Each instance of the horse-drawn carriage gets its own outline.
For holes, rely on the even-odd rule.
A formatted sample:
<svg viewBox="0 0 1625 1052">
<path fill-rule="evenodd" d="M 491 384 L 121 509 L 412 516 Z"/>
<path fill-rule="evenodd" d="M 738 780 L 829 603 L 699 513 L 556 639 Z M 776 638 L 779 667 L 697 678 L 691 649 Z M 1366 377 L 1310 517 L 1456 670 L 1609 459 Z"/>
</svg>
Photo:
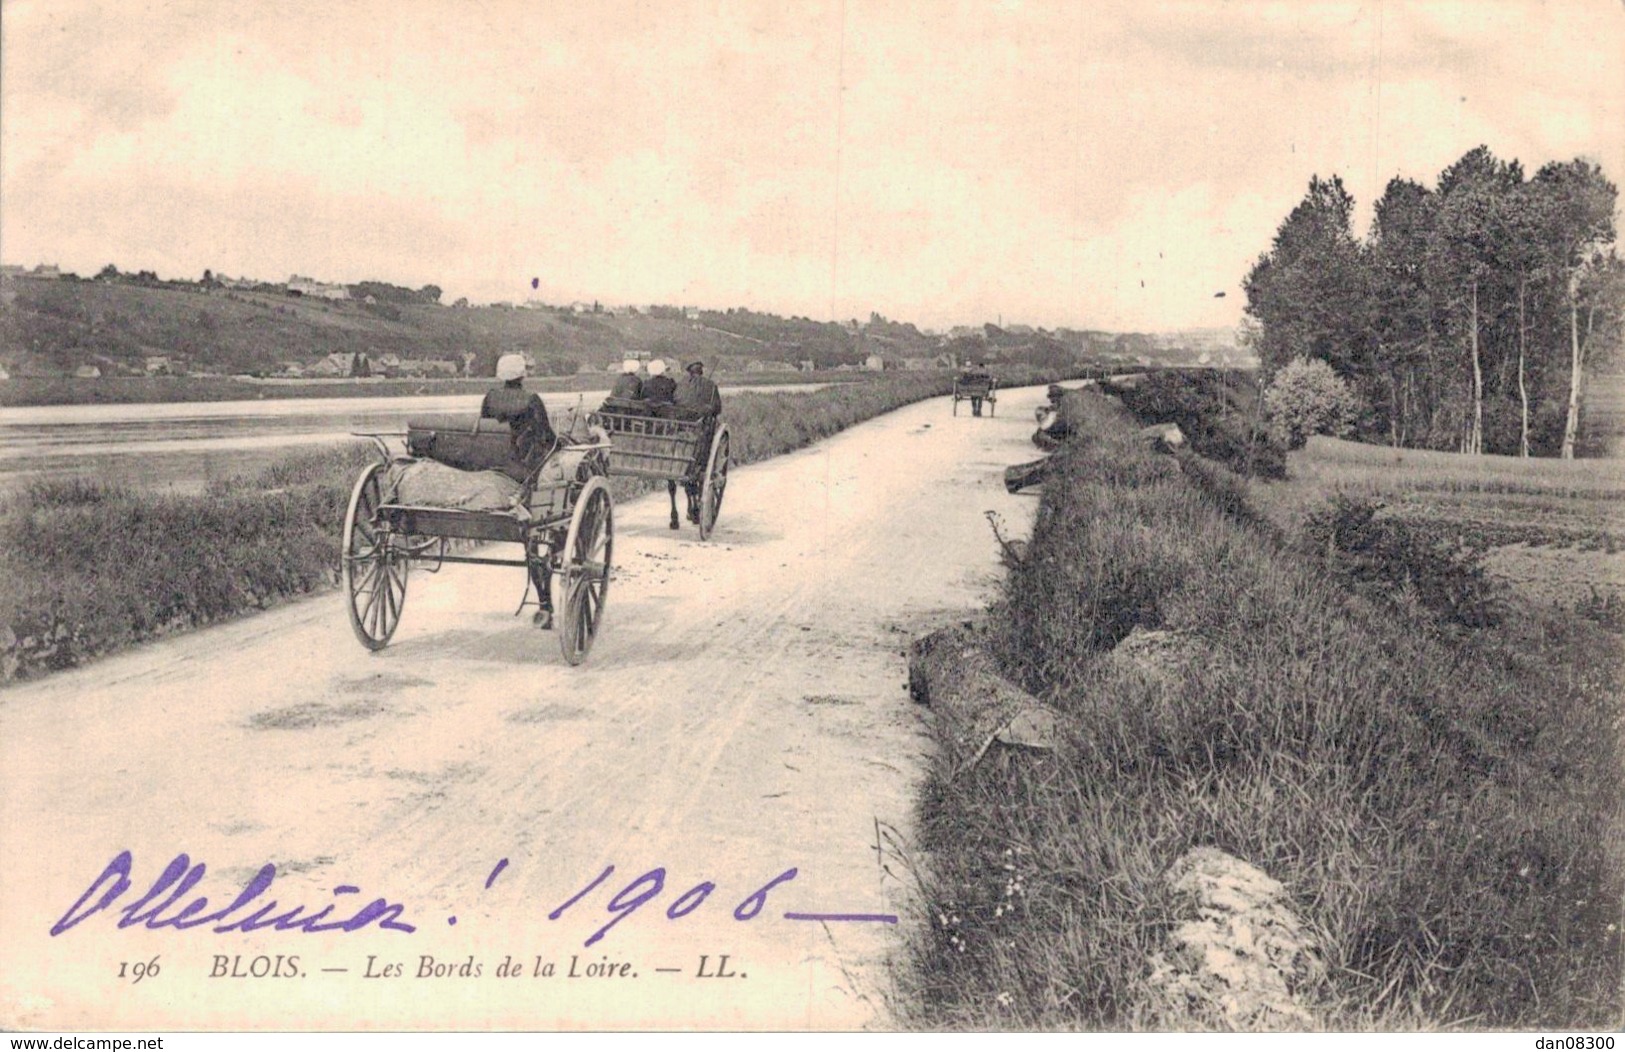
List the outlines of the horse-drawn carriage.
<svg viewBox="0 0 1625 1052">
<path fill-rule="evenodd" d="M 474 425 L 409 423 L 403 452 L 393 451 L 388 440 L 404 437 L 398 434 L 365 433 L 378 446 L 379 460 L 364 467 L 353 489 L 343 527 L 342 578 L 351 626 L 362 644 L 373 651 L 386 646 L 400 621 L 411 564 L 428 564 L 432 573 L 445 563 L 512 566 L 528 569 L 521 611 L 529 602 L 533 580 L 549 580 L 558 612 L 557 637 L 564 659 L 574 666 L 586 657 L 600 626 L 609 583 L 613 543 L 613 504 L 606 479 L 608 443 L 602 436 L 561 438 L 551 453 L 534 469 L 514 464 L 508 428 L 485 421 Z M 495 558 L 448 550 L 448 541 L 507 542 L 521 545 L 523 558 Z"/>
<path fill-rule="evenodd" d="M 727 425 L 714 417 L 685 416 L 669 407 L 651 407 L 639 402 L 609 400 L 590 419 L 610 437 L 606 472 L 612 476 L 626 476 L 666 482 L 671 504 L 671 529 L 680 528 L 675 494 L 679 483 L 687 493 L 689 518 L 698 526 L 700 540 L 708 539 L 715 525 L 726 488 L 730 451 L 730 437 Z"/>
<path fill-rule="evenodd" d="M 992 376 L 984 374 L 963 374 L 955 379 L 953 390 L 953 415 L 957 416 L 957 408 L 960 401 L 971 400 L 976 415 L 980 415 L 981 405 L 985 401 L 990 416 L 994 415 L 996 400 L 996 382 Z"/>
</svg>

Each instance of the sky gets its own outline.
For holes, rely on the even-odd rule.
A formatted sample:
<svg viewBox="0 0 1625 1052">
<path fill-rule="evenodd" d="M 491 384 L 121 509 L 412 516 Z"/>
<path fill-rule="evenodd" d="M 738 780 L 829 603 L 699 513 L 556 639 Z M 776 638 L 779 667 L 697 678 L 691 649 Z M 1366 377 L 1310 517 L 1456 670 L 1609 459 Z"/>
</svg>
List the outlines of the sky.
<svg viewBox="0 0 1625 1052">
<path fill-rule="evenodd" d="M 202 274 L 441 286 L 446 300 L 685 304 L 844 320 L 873 312 L 935 328 L 988 321 L 1145 332 L 1238 324 L 1245 301 L 1240 282 L 1314 175 L 1340 175 L 1359 203 L 1362 235 L 1372 201 L 1394 175 L 1432 184 L 1440 170 L 1480 143 L 1531 172 L 1547 161 L 1586 157 L 1625 181 L 1625 0 L 1451 0 L 1447 2 L 1038 2 L 1034 0 L 596 0 L 256 0 L 0 0 L 0 260 L 93 274 L 107 263 L 190 279 Z"/>
</svg>

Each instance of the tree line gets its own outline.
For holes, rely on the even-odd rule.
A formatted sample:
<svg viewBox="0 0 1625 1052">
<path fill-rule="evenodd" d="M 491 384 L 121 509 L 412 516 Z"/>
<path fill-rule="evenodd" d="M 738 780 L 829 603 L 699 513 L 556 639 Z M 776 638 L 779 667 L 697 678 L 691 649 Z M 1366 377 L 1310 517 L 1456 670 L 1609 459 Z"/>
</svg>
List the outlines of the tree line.
<svg viewBox="0 0 1625 1052">
<path fill-rule="evenodd" d="M 1625 268 L 1615 249 L 1617 190 L 1597 165 L 1584 160 L 1547 163 L 1528 179 L 1518 161 L 1503 161 L 1481 145 L 1444 170 L 1433 187 L 1394 177 L 1376 203 L 1370 231 L 1362 240 L 1353 233 L 1354 201 L 1338 177 L 1315 179 L 1245 278 L 1247 335 L 1259 356 L 1265 384 L 1294 360 L 1326 362 L 1351 388 L 1360 406 L 1359 437 L 1405 446 L 1483 453 L 1574 456 L 1587 373 L 1619 347 L 1625 323 Z"/>
</svg>

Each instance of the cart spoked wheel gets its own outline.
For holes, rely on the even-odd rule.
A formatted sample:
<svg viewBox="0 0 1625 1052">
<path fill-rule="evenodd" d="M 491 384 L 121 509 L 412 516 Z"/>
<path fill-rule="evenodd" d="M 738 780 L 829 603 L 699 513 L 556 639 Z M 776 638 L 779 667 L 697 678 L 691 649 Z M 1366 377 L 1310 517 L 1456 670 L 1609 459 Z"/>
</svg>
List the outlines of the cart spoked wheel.
<svg viewBox="0 0 1625 1052">
<path fill-rule="evenodd" d="M 708 539 L 719 516 L 727 481 L 730 447 L 729 433 L 726 424 L 720 426 L 711 447 L 700 499 L 699 536 L 701 540 Z"/>
<path fill-rule="evenodd" d="M 577 665 L 587 657 L 602 619 L 612 564 L 613 530 L 613 507 L 608 485 L 601 476 L 588 481 L 576 501 L 558 568 L 558 592 L 562 599 L 556 630 L 563 656 L 569 665 Z"/>
<path fill-rule="evenodd" d="M 342 582 L 349 601 L 348 608 L 350 622 L 359 641 L 370 650 L 383 649 L 398 626 L 404 604 L 409 563 L 406 539 L 395 534 L 381 518 L 378 511 L 384 502 L 383 487 L 384 464 L 371 464 L 363 470 L 353 489 L 343 528 Z"/>
</svg>

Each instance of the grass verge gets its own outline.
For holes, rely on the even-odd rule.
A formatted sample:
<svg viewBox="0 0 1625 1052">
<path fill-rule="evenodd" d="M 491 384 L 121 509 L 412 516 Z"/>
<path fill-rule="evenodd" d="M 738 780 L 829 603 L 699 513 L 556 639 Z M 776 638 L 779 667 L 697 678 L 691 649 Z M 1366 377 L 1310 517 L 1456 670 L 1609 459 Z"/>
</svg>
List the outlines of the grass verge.
<svg viewBox="0 0 1625 1052">
<path fill-rule="evenodd" d="M 162 494 L 76 480 L 35 482 L 0 510 L 0 514 L 0 682 L 67 668 L 135 643 L 204 625 L 331 586 L 337 580 L 339 537 L 350 488 L 361 465 L 374 455 L 369 444 L 297 454 L 261 472 L 215 482 L 201 495 Z M 787 452 L 904 405 L 950 391 L 951 375 L 913 372 L 801 393 L 748 392 L 724 396 L 734 463 L 747 464 Z M 1046 382 L 1052 375 L 1010 369 L 1006 384 Z M 616 479 L 616 496 L 625 497 L 654 488 L 631 479 Z"/>
<path fill-rule="evenodd" d="M 1281 881 L 1322 946 L 1330 977 L 1314 1004 L 1328 1028 L 1594 1028 L 1619 1020 L 1621 868 L 1611 852 L 1622 802 L 1619 637 L 1593 621 L 1534 610 L 1470 634 L 1442 632 L 1433 613 L 1403 596 L 1372 600 L 1349 592 L 1234 499 L 1242 488 L 1215 483 L 1214 469 L 1146 451 L 1120 409 L 1092 395 L 1077 395 L 1077 431 L 1047 483 L 1025 563 L 1013 572 L 991 619 L 996 645 L 1011 677 L 1076 720 L 1076 728 L 1052 754 L 996 750 L 957 777 L 941 766 L 929 778 L 921 808 L 923 918 L 908 979 L 919 1024 L 935 1028 L 1164 1029 L 1147 986 L 1149 955 L 1161 948 L 1175 914 L 1161 875 L 1187 849 L 1210 844 L 1259 866 Z M 1195 633 L 1206 658 L 1153 677 L 1106 656 L 1134 627 Z"/>
</svg>

